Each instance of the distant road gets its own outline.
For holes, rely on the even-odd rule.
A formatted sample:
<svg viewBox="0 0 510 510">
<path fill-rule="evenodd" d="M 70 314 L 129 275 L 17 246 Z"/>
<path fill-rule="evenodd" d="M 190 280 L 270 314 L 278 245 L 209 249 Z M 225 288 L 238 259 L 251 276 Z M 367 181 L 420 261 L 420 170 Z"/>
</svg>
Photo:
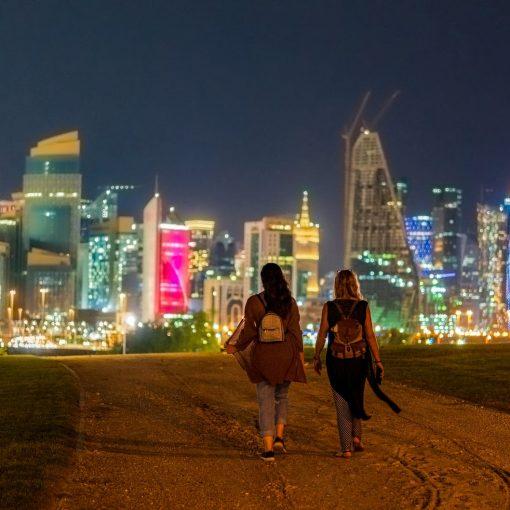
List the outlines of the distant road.
<svg viewBox="0 0 510 510">
<path fill-rule="evenodd" d="M 406 509 L 417 508 L 502 509 L 510 507 L 510 415 L 474 406 L 449 398 L 388 384 L 386 389 L 405 411 L 398 417 L 368 393 L 367 409 L 374 415 L 365 426 L 366 452 L 356 455 L 349 461 L 332 457 L 338 443 L 334 411 L 325 374 L 320 380 L 308 369 L 309 385 L 292 385 L 288 435 L 288 454 L 267 466 L 257 456 L 258 440 L 255 427 L 257 411 L 254 389 L 232 358 L 225 355 L 149 355 L 66 357 L 61 360 L 77 374 L 82 388 L 82 414 L 78 447 L 68 478 L 58 491 L 55 507 L 59 509 L 233 509 Z"/>
</svg>

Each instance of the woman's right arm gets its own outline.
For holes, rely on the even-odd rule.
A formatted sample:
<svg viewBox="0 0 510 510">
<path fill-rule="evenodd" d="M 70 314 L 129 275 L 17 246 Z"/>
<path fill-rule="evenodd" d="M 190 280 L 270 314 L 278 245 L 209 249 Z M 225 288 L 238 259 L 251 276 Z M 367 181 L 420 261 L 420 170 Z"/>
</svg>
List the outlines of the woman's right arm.
<svg viewBox="0 0 510 510">
<path fill-rule="evenodd" d="M 246 303 L 244 313 L 245 322 L 244 327 L 240 334 L 239 338 L 235 346 L 235 351 L 241 351 L 247 348 L 250 343 L 254 341 L 258 338 L 258 329 L 256 324 L 256 320 L 254 312 L 254 308 L 252 300 L 254 298 L 249 298 Z"/>
<path fill-rule="evenodd" d="M 326 341 L 327 334 L 329 330 L 328 315 L 328 306 L 326 302 L 323 306 L 320 325 L 316 340 L 315 348 L 314 363 L 317 372 L 320 373 L 321 364 L 320 361 L 320 357 Z"/>
</svg>

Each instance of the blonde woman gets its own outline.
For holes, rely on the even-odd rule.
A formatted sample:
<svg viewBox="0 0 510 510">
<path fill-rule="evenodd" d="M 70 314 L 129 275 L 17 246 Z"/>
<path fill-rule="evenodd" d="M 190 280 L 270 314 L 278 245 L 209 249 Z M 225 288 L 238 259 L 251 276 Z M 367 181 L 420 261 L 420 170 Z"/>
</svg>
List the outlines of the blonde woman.
<svg viewBox="0 0 510 510">
<path fill-rule="evenodd" d="M 340 451 L 337 456 L 350 459 L 352 452 L 363 451 L 361 422 L 370 418 L 364 410 L 364 391 L 367 374 L 371 386 L 378 397 L 386 401 L 395 412 L 401 411 L 379 388 L 384 372 L 377 342 L 374 332 L 368 302 L 363 300 L 357 276 L 350 270 L 342 270 L 337 272 L 335 280 L 335 299 L 324 304 L 315 350 L 314 369 L 320 376 L 322 367 L 320 355 L 328 338 L 326 365 L 335 405 L 340 442 Z"/>
</svg>

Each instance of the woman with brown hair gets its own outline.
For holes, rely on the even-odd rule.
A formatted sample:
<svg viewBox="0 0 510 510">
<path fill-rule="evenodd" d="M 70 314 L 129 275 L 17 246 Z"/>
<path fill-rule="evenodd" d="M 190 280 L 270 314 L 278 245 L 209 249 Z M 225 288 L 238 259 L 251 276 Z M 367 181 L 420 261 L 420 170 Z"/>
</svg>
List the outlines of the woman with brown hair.
<svg viewBox="0 0 510 510">
<path fill-rule="evenodd" d="M 361 439 L 362 431 L 361 422 L 370 418 L 364 410 L 364 391 L 367 374 L 371 386 L 378 397 L 386 401 L 395 412 L 401 411 L 377 386 L 384 374 L 377 341 L 374 333 L 368 301 L 363 300 L 358 279 L 352 270 L 342 270 L 337 272 L 335 280 L 335 299 L 324 304 L 315 350 L 314 369 L 320 376 L 322 367 L 320 355 L 328 337 L 326 365 L 337 414 L 337 422 L 341 448 L 338 456 L 349 459 L 353 452 L 364 450 Z"/>
<path fill-rule="evenodd" d="M 274 450 L 285 452 L 284 431 L 287 419 L 288 392 L 291 382 L 306 382 L 304 366 L 303 343 L 298 306 L 292 296 L 280 266 L 274 263 L 268 263 L 261 269 L 261 278 L 264 291 L 249 298 L 245 306 L 244 326 L 235 344 L 227 343 L 226 348 L 227 353 L 234 354 L 250 349 L 250 355 L 246 357 L 244 366 L 252 383 L 256 384 L 259 409 L 259 428 L 263 441 L 264 451 L 261 458 L 266 461 L 275 461 Z"/>
</svg>

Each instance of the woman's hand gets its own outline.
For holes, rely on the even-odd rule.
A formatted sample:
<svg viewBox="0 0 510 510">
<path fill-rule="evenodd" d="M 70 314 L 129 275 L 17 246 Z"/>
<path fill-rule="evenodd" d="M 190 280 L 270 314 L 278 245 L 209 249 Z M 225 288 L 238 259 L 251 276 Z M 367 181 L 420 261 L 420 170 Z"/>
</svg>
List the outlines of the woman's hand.
<svg viewBox="0 0 510 510">
<path fill-rule="evenodd" d="M 235 346 L 236 345 L 233 345 L 227 344 L 226 349 L 225 349 L 227 354 L 233 354 L 238 351 L 237 350 Z"/>
<path fill-rule="evenodd" d="M 322 362 L 320 358 L 321 357 L 314 357 L 313 361 L 314 371 L 319 375 L 321 375 L 322 366 Z"/>
<path fill-rule="evenodd" d="M 376 362 L 376 366 L 380 371 L 381 375 L 381 379 L 384 378 L 384 367 L 381 361 L 377 361 L 379 362 Z"/>
</svg>

